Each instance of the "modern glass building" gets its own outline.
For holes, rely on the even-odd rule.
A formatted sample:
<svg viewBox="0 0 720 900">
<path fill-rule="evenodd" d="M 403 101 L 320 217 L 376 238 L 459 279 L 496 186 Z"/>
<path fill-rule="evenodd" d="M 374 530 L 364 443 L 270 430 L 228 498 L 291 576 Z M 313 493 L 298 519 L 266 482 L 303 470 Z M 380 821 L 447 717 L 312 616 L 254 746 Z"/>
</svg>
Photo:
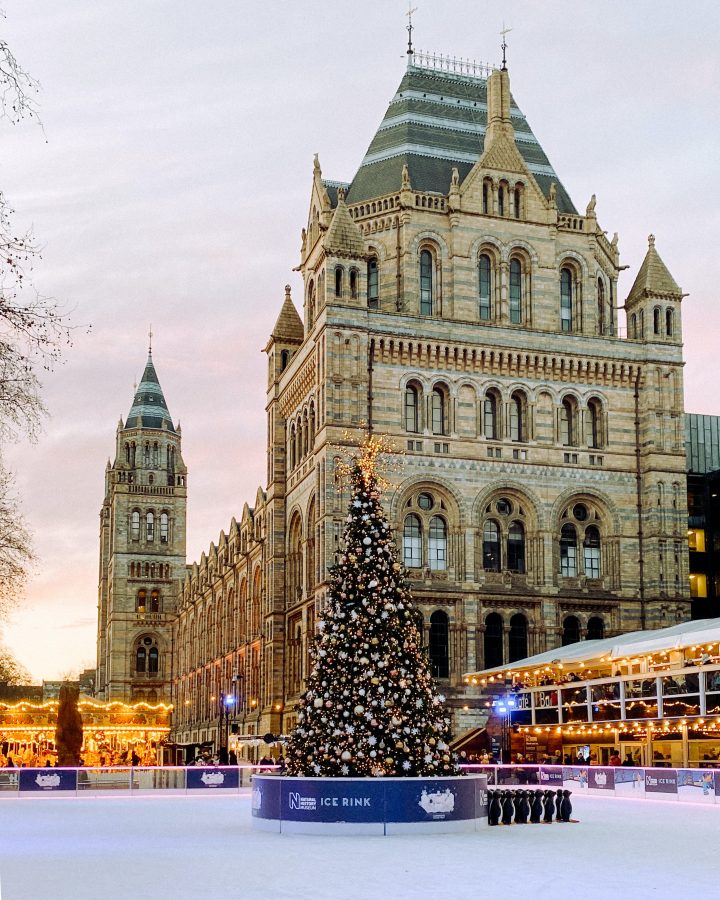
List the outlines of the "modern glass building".
<svg viewBox="0 0 720 900">
<path fill-rule="evenodd" d="M 692 618 L 697 619 L 714 617 L 720 614 L 720 510 L 720 417 L 696 414 L 686 414 L 686 445 L 688 472 L 688 516 L 689 572 Z"/>
</svg>

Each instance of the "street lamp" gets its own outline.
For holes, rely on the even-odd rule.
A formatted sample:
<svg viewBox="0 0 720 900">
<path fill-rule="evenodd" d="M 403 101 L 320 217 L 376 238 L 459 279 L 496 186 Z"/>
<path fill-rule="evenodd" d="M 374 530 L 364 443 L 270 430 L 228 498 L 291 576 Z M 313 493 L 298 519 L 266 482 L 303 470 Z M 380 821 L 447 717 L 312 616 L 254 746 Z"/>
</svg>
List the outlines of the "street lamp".
<svg viewBox="0 0 720 900">
<path fill-rule="evenodd" d="M 511 713 L 516 706 L 516 701 L 515 696 L 508 696 L 497 698 L 492 701 L 492 707 L 496 715 L 500 718 L 501 728 L 501 761 L 504 763 L 510 763 L 511 748 L 510 741 Z"/>
<path fill-rule="evenodd" d="M 229 726 L 231 715 L 234 715 L 235 696 L 232 694 L 221 693 L 219 707 L 219 725 L 218 742 L 226 762 L 227 758 L 229 735 Z"/>
</svg>

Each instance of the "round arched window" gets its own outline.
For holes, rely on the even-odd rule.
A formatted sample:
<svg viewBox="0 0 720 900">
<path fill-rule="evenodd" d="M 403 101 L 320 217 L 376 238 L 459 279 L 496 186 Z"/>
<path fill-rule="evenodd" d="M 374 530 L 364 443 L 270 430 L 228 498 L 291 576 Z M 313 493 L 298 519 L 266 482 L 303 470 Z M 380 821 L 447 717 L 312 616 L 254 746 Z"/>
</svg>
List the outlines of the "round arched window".
<svg viewBox="0 0 720 900">
<path fill-rule="evenodd" d="M 430 510 L 434 504 L 434 498 L 430 493 L 424 492 L 419 494 L 417 502 L 419 507 L 423 510 Z"/>
<path fill-rule="evenodd" d="M 587 520 L 588 516 L 588 510 L 586 506 L 581 503 L 576 503 L 573 508 L 573 515 L 576 520 L 581 522 Z"/>
</svg>

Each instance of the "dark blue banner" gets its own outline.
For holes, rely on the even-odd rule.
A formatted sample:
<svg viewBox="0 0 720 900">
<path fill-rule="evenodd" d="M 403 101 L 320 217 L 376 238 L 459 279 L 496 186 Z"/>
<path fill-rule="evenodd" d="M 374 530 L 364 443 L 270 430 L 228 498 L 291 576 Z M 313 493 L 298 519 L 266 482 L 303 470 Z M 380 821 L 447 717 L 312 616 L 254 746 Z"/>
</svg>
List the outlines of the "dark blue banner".
<svg viewBox="0 0 720 900">
<path fill-rule="evenodd" d="M 314 822 L 337 822 L 364 823 L 384 821 L 385 805 L 385 794 L 384 783 L 378 779 L 361 779 L 355 780 L 333 779 L 289 779 L 281 778 L 281 817 L 283 821 Z"/>
<path fill-rule="evenodd" d="M 678 794 L 677 774 L 676 770 L 660 768 L 645 769 L 645 790 L 649 793 Z"/>
<path fill-rule="evenodd" d="M 213 767 L 190 767 L 186 768 L 187 776 L 187 789 L 237 789 L 239 785 L 239 770 L 234 767 L 223 768 Z"/>
<path fill-rule="evenodd" d="M 462 778 L 396 780 L 386 791 L 386 822 L 419 822 L 443 820 L 456 821 L 476 818 L 480 813 L 477 812 L 478 801 L 477 792 L 482 783 L 478 779 Z"/>
<path fill-rule="evenodd" d="M 35 769 L 23 768 L 19 770 L 19 791 L 49 792 L 58 791 L 76 791 L 77 769 L 48 768 Z"/>
<path fill-rule="evenodd" d="M 541 767 L 539 770 L 539 784 L 552 787 L 563 787 L 563 769 L 560 765 L 556 767 Z"/>
<path fill-rule="evenodd" d="M 257 778 L 253 778 L 251 807 L 253 817 L 279 820 L 281 812 L 281 792 L 282 778 Z"/>
<path fill-rule="evenodd" d="M 255 777 L 253 781 L 252 812 L 255 817 L 295 822 L 394 823 L 471 820 L 487 814 L 487 781 L 485 777 L 466 777 L 427 779 L 319 779 Z"/>
</svg>

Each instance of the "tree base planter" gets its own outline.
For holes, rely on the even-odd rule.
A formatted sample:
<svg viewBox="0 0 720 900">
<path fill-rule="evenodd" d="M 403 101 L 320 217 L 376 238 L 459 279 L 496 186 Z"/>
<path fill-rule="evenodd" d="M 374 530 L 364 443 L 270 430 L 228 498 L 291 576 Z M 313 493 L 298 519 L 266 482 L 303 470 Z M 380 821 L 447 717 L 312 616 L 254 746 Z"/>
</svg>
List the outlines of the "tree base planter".
<svg viewBox="0 0 720 900">
<path fill-rule="evenodd" d="M 487 826 L 487 775 L 476 775 L 430 778 L 316 778 L 255 775 L 252 782 L 252 821 L 255 829 L 280 833 L 385 835 L 419 833 L 473 832 Z"/>
</svg>

